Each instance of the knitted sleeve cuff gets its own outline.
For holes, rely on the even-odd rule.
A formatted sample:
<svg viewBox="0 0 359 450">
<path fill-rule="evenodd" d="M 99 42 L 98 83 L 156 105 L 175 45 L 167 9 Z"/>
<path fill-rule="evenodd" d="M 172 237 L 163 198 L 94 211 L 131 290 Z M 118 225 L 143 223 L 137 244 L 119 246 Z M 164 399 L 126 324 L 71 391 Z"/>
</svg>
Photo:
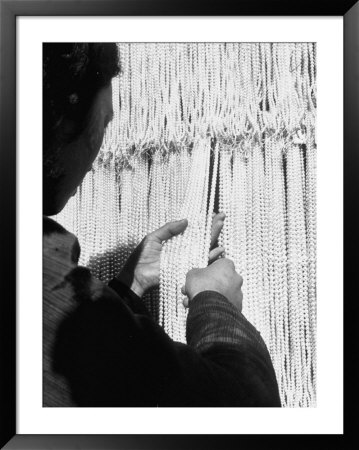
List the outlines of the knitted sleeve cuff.
<svg viewBox="0 0 359 450">
<path fill-rule="evenodd" d="M 255 350 L 268 352 L 264 342 L 256 328 L 245 318 L 243 314 L 222 295 L 214 291 L 203 291 L 195 296 L 189 304 L 189 312 L 187 320 L 187 343 L 196 349 L 201 352 L 206 350 L 214 344 L 229 344 L 238 347 L 250 347 Z"/>
<path fill-rule="evenodd" d="M 108 286 L 114 290 L 125 302 L 132 312 L 136 314 L 140 314 L 150 316 L 150 314 L 140 297 L 135 294 L 130 288 L 120 281 L 115 278 L 109 282 Z"/>
</svg>

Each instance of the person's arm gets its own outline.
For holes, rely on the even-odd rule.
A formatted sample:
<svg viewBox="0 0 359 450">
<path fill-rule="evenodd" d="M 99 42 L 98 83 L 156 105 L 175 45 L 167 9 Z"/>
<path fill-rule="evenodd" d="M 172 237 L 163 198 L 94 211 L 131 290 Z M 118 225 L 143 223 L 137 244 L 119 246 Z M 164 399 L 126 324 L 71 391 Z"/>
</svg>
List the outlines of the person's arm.
<svg viewBox="0 0 359 450">
<path fill-rule="evenodd" d="M 194 358 L 189 350 L 177 345 L 171 359 L 176 360 L 177 372 L 181 373 L 180 367 L 192 367 L 192 379 L 182 374 L 182 383 L 189 389 L 199 375 L 198 385 L 208 383 L 208 378 L 214 378 L 218 381 L 222 378 L 229 385 L 227 399 L 228 405 L 273 406 L 280 406 L 277 383 L 270 356 L 263 340 L 258 332 L 241 313 L 242 303 L 241 287 L 243 280 L 235 271 L 232 261 L 222 259 L 203 269 L 195 269 L 188 274 L 186 286 L 188 291 L 187 307 L 191 297 L 187 326 L 187 340 L 189 345 L 195 352 Z M 126 301 L 134 313 L 148 315 L 147 310 L 138 296 L 127 287 L 128 293 L 124 284 L 116 280 L 110 283 Z M 213 239 L 216 238 L 223 225 L 217 216 L 214 225 Z M 198 401 L 203 402 L 203 397 L 198 390 L 194 396 Z M 226 396 L 222 395 L 211 401 L 221 403 Z M 170 396 L 175 401 L 176 396 L 172 389 Z M 227 293 L 229 300 L 219 292 Z M 130 277 L 125 273 L 124 281 Z M 168 337 L 163 333 L 164 341 Z M 146 246 L 142 246 L 141 250 L 143 251 Z M 175 391 L 182 391 L 177 387 Z"/>
<path fill-rule="evenodd" d="M 187 322 L 187 343 L 203 357 L 226 371 L 230 378 L 233 377 L 233 383 L 238 383 L 238 389 L 233 389 L 239 396 L 242 391 L 242 402 L 254 406 L 280 406 L 280 401 L 275 373 L 272 364 L 267 348 L 260 334 L 255 328 L 243 315 L 240 310 L 219 293 L 214 291 L 202 291 L 191 300 Z"/>
<path fill-rule="evenodd" d="M 187 323 L 187 342 L 205 361 L 196 364 L 197 371 L 204 362 L 210 363 L 206 368 L 211 375 L 214 370 L 212 365 L 218 365 L 228 373 L 238 377 L 238 382 L 247 383 L 249 379 L 256 391 L 245 400 L 251 402 L 257 401 L 269 404 L 280 406 L 276 381 L 269 354 L 263 340 L 258 332 L 235 306 L 230 303 L 223 295 L 214 291 L 205 291 L 198 294 L 191 302 Z M 151 317 L 147 309 L 140 298 L 124 284 L 114 278 L 108 285 L 117 292 L 135 314 Z M 173 349 L 166 348 L 174 353 L 173 357 L 176 358 L 179 351 L 179 366 L 183 357 L 183 349 L 175 345 Z M 241 363 L 243 354 L 248 359 L 247 363 L 242 367 Z M 237 399 L 238 402 L 244 399 Z"/>
<path fill-rule="evenodd" d="M 163 330 L 147 313 L 142 307 L 140 299 L 127 291 L 119 284 L 110 288 L 92 277 L 88 269 L 76 266 L 78 247 L 76 238 L 60 228 L 55 235 L 45 235 L 44 248 L 45 267 L 44 284 L 44 328 L 45 360 L 51 362 L 52 369 L 63 377 L 56 379 L 51 377 L 51 386 L 56 386 L 59 379 L 66 379 L 71 387 L 72 397 L 76 405 L 83 406 L 245 406 L 253 405 L 253 398 L 247 396 L 246 378 L 241 377 L 240 366 L 228 362 L 234 355 L 230 347 L 216 349 L 217 345 L 211 346 L 211 350 L 204 352 L 195 346 L 201 336 L 205 336 L 208 324 L 206 320 L 198 325 L 198 334 L 190 339 L 192 347 L 172 341 Z M 197 299 L 189 315 L 189 326 L 195 317 Z M 71 406 L 66 402 L 49 402 L 54 406 Z M 58 311 L 61 311 L 62 323 L 58 326 Z M 54 395 L 48 390 L 48 398 Z M 207 317 L 211 323 L 214 317 Z M 206 280 L 207 286 L 212 278 Z M 51 359 L 49 351 L 51 346 Z"/>
<path fill-rule="evenodd" d="M 116 292 L 122 299 L 132 311 L 133 313 L 138 314 L 146 315 L 151 316 L 148 310 L 144 304 L 141 298 L 132 290 L 127 285 L 116 278 L 114 278 L 109 282 L 108 286 Z"/>
<path fill-rule="evenodd" d="M 75 401 L 81 406 L 281 406 L 274 373 L 267 350 L 259 334 L 237 309 L 224 297 L 216 292 L 208 291 L 199 293 L 191 300 L 187 323 L 188 345 L 179 344 L 171 340 L 160 326 L 145 311 L 134 313 L 121 297 L 112 290 L 105 287 L 100 298 L 95 301 L 82 302 L 59 334 L 59 343 L 68 343 L 66 352 L 62 351 L 63 357 L 62 373 L 70 380 Z M 61 345 L 57 350 L 61 355 Z"/>
<path fill-rule="evenodd" d="M 88 299 L 82 298 L 78 305 L 61 324 L 57 331 L 56 344 L 54 350 L 54 366 L 57 373 L 65 377 L 71 388 L 72 398 L 76 405 L 88 407 L 157 406 L 226 406 L 221 394 L 221 383 L 226 384 L 226 374 L 189 346 L 174 342 L 148 314 L 134 313 L 122 298 L 111 289 L 104 285 L 101 290 L 99 282 L 95 281 L 97 288 L 96 298 Z M 72 284 L 79 286 L 81 281 L 75 279 L 79 273 L 77 269 L 70 278 Z"/>
</svg>

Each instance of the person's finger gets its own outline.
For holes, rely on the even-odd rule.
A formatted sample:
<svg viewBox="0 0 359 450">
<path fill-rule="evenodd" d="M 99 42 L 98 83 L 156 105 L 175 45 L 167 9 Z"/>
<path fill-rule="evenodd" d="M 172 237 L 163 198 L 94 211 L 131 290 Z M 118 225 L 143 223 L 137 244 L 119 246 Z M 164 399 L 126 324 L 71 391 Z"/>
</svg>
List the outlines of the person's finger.
<svg viewBox="0 0 359 450">
<path fill-rule="evenodd" d="M 186 296 L 183 300 L 183 304 L 185 308 L 188 308 L 189 304 L 189 300 L 187 296 L 186 295 L 185 285 L 184 284 L 181 288 L 181 293 Z"/>
<path fill-rule="evenodd" d="M 213 249 L 217 244 L 218 238 L 223 227 L 225 218 L 226 217 L 224 213 L 222 211 L 221 213 L 215 214 L 212 220 L 211 235 L 211 240 L 210 249 Z"/>
<path fill-rule="evenodd" d="M 165 225 L 149 234 L 146 238 L 160 242 L 165 241 L 181 233 L 185 230 L 188 225 L 187 219 L 182 219 L 182 220 L 170 222 L 165 224 Z"/>
<path fill-rule="evenodd" d="M 220 257 L 223 256 L 225 251 L 223 247 L 217 247 L 209 252 L 208 264 L 210 264 L 212 263 Z"/>
</svg>

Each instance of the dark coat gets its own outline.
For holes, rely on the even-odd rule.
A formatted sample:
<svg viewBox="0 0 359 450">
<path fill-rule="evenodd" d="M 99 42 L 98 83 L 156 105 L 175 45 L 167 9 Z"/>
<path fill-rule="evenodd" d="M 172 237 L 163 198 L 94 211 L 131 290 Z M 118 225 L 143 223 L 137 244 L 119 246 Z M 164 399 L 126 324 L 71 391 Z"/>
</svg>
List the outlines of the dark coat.
<svg viewBox="0 0 359 450">
<path fill-rule="evenodd" d="M 211 291 L 202 292 L 191 301 L 187 321 L 187 345 L 172 341 L 164 331 L 151 317 L 140 298 L 117 280 L 111 281 L 108 286 L 92 277 L 89 270 L 77 265 L 80 249 L 77 238 L 51 219 L 44 218 L 43 267 L 43 406 L 84 406 L 88 407 L 159 406 L 281 406 L 276 378 L 268 351 L 259 333 L 227 299 L 218 293 Z"/>
</svg>

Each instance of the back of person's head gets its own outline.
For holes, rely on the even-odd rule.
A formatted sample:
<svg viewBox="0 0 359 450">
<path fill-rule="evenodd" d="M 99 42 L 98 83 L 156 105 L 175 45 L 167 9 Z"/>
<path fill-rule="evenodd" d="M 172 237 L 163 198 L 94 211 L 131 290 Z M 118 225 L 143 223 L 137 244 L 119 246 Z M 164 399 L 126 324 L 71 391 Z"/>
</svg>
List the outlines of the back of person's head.
<svg viewBox="0 0 359 450">
<path fill-rule="evenodd" d="M 111 79 L 119 73 L 119 58 L 117 45 L 113 43 L 45 43 L 43 47 L 43 212 L 47 215 L 57 214 L 63 208 L 70 197 L 75 193 L 77 188 L 89 170 L 100 149 L 106 127 L 113 116 Z"/>
<path fill-rule="evenodd" d="M 44 155 L 50 152 L 54 146 L 58 147 L 75 139 L 82 131 L 86 124 L 86 118 L 98 90 L 110 83 L 111 79 L 119 73 L 119 65 L 118 50 L 115 43 L 43 43 L 43 147 Z M 63 123 L 65 119 L 73 125 L 70 127 L 64 127 Z"/>
</svg>

